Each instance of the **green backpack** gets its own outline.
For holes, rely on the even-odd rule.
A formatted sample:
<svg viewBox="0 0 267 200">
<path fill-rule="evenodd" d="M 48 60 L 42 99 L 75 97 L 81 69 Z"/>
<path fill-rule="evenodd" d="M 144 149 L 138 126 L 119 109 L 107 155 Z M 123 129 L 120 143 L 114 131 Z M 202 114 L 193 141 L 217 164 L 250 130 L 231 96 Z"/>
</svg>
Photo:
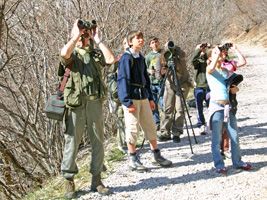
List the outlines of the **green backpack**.
<svg viewBox="0 0 267 200">
<path fill-rule="evenodd" d="M 107 84 L 108 92 L 110 99 L 111 99 L 116 102 L 119 102 L 118 95 L 117 77 L 117 74 L 118 62 L 117 62 L 113 64 L 112 67 L 113 68 L 112 72 L 107 75 Z M 115 68 L 115 72 L 114 70 Z"/>
</svg>

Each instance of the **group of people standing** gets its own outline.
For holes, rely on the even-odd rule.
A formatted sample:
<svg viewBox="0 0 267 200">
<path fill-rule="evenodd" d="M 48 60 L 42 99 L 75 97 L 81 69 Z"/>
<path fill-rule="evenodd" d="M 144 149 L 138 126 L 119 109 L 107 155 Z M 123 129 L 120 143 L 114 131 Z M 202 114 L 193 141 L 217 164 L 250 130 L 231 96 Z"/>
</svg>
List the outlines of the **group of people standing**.
<svg viewBox="0 0 267 200">
<path fill-rule="evenodd" d="M 180 142 L 180 136 L 183 132 L 184 120 L 184 112 L 181 97 L 181 91 L 185 98 L 191 85 L 190 77 L 186 67 L 185 53 L 180 48 L 176 48 L 172 56 L 172 60 L 175 66 L 175 72 L 182 90 L 179 92 L 174 79 L 174 75 L 169 66 L 169 61 L 166 55 L 166 49 L 161 49 L 158 37 L 150 37 L 149 44 L 152 51 L 144 57 L 141 53 L 144 43 L 144 34 L 139 31 L 130 31 L 124 41 L 125 45 L 123 54 L 117 59 L 107 45 L 103 42 L 100 30 L 97 27 L 93 29 L 87 28 L 79 28 L 76 19 L 71 32 L 71 38 L 63 47 L 60 54 L 62 64 L 66 66 L 72 63 L 71 72 L 64 93 L 64 100 L 68 109 L 65 115 L 65 145 L 61 167 L 62 174 L 65 179 L 66 198 L 73 198 L 75 194 L 74 176 L 78 173 L 76 158 L 83 133 L 87 133 L 91 142 L 92 152 L 90 171 L 92 175 L 91 190 L 105 195 L 111 192 L 101 181 L 101 174 L 103 170 L 104 152 L 104 134 L 102 106 L 105 96 L 105 91 L 101 69 L 102 65 L 118 63 L 117 78 L 120 120 L 121 131 L 118 135 L 121 142 L 121 148 L 126 145 L 129 159 L 128 163 L 131 170 L 140 172 L 144 172 L 148 169 L 143 165 L 136 150 L 136 144 L 140 129 L 143 131 L 145 139 L 149 141 L 150 147 L 155 163 L 163 167 L 172 167 L 172 162 L 161 155 L 157 141 L 173 140 L 173 142 Z M 212 154 L 215 167 L 218 173 L 227 173 L 220 150 L 220 144 L 224 126 L 231 140 L 231 147 L 232 159 L 234 167 L 249 170 L 252 166 L 241 161 L 235 116 L 229 108 L 230 102 L 228 89 L 231 85 L 236 90 L 232 83 L 238 76 L 233 77 L 233 73 L 223 67 L 226 60 L 225 53 L 216 46 L 209 52 L 204 51 L 201 44 L 197 56 L 203 56 L 206 62 L 193 60 L 195 69 L 200 70 L 201 75 L 197 75 L 195 93 L 197 102 L 199 127 L 206 124 L 201 104 L 207 93 L 209 84 L 210 94 L 209 106 L 211 113 L 209 122 L 212 132 Z M 163 111 L 160 119 L 158 104 Z M 244 64 L 236 62 L 236 68 Z M 235 45 L 234 50 L 239 53 Z M 124 131 L 125 135 L 121 135 Z"/>
</svg>

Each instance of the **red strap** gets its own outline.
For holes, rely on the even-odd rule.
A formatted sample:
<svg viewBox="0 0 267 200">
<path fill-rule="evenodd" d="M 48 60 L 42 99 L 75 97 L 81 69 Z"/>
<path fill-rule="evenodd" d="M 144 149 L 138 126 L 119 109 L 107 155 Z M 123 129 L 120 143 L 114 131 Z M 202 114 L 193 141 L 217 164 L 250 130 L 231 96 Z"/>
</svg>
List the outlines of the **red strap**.
<svg viewBox="0 0 267 200">
<path fill-rule="evenodd" d="M 63 93 L 64 92 L 64 88 L 65 88 L 67 82 L 70 75 L 71 69 L 73 65 L 73 63 L 70 64 L 66 67 L 65 72 L 63 78 L 63 79 L 60 84 L 59 87 L 59 91 Z"/>
</svg>

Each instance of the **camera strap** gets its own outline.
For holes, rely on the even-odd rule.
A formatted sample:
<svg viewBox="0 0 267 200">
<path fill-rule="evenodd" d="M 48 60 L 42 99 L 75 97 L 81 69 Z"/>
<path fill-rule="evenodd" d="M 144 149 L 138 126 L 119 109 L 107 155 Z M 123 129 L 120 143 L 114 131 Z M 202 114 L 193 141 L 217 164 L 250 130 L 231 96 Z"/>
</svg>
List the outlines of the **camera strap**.
<svg viewBox="0 0 267 200">
<path fill-rule="evenodd" d="M 60 83 L 58 90 L 62 93 L 63 93 L 67 82 L 69 77 L 70 77 L 70 73 L 73 66 L 73 62 L 72 62 L 66 67 L 65 71 L 62 81 Z"/>
</svg>

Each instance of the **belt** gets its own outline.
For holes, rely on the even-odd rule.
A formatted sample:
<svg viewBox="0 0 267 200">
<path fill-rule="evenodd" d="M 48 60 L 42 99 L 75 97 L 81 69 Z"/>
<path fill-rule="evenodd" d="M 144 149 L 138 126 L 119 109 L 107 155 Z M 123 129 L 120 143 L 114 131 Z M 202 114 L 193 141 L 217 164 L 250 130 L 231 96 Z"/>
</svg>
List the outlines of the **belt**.
<svg viewBox="0 0 267 200">
<path fill-rule="evenodd" d="M 135 87 L 141 88 L 145 88 L 145 85 L 138 84 L 136 83 L 131 83 L 129 84 Z"/>
<path fill-rule="evenodd" d="M 85 96 L 85 99 L 88 100 L 94 100 L 98 99 L 98 96 L 94 95 L 90 95 L 92 96 Z"/>
<path fill-rule="evenodd" d="M 229 104 L 229 100 L 215 100 L 217 101 L 213 101 L 216 103 L 222 105 L 228 105 Z"/>
</svg>

